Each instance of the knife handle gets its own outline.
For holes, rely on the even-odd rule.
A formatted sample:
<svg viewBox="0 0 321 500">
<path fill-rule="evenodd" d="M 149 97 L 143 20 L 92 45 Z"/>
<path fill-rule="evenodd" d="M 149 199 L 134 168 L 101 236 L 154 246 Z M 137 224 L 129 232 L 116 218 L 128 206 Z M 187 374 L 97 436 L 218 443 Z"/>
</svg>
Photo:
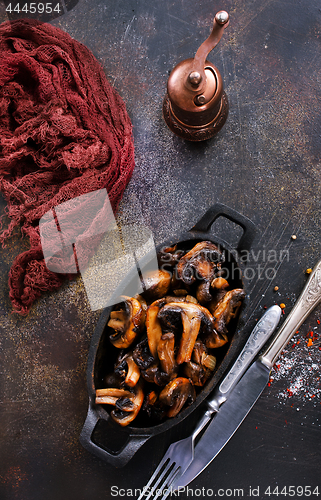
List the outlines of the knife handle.
<svg viewBox="0 0 321 500">
<path fill-rule="evenodd" d="M 288 316 L 270 345 L 261 356 L 261 361 L 271 370 L 276 360 L 283 349 L 289 341 L 295 332 L 321 300 L 321 259 L 313 270 L 302 292 Z"/>
<path fill-rule="evenodd" d="M 211 412 L 218 411 L 220 405 L 225 402 L 228 396 L 258 353 L 266 342 L 277 326 L 279 322 L 281 314 L 281 309 L 277 304 L 268 309 L 256 325 L 246 343 L 240 354 L 227 374 L 215 392 L 213 397 L 206 401 Z"/>
</svg>

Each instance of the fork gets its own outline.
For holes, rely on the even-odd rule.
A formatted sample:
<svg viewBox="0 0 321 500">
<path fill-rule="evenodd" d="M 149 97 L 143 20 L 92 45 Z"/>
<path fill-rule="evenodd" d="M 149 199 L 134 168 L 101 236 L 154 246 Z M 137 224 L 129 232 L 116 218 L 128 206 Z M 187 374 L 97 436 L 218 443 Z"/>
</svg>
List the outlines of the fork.
<svg viewBox="0 0 321 500">
<path fill-rule="evenodd" d="M 191 463 L 194 457 L 194 442 L 197 436 L 211 419 L 213 411 L 208 409 L 204 414 L 197 426 L 192 435 L 171 444 L 168 449 L 163 458 L 137 500 L 149 500 L 156 490 L 157 494 L 154 498 L 158 498 L 162 493 L 163 488 L 168 485 L 168 489 L 178 475 L 178 473 L 183 474 Z M 169 495 L 170 489 L 163 496 L 164 500 Z M 149 495 L 145 495 L 149 490 Z M 158 487 L 161 483 L 161 488 Z"/>
<path fill-rule="evenodd" d="M 194 443 L 197 436 L 205 427 L 211 419 L 213 414 L 218 411 L 221 404 L 225 402 L 228 396 L 232 391 L 248 367 L 275 329 L 280 319 L 281 314 L 281 310 L 279 306 L 275 305 L 268 309 L 256 325 L 250 335 L 244 347 L 231 368 L 210 399 L 206 401 L 207 407 L 206 411 L 198 423 L 192 435 L 171 444 L 166 453 L 137 500 L 149 500 L 156 491 L 155 499 L 159 498 L 163 493 L 162 500 L 165 500 L 171 492 L 170 487 L 175 479 L 183 475 L 186 470 L 193 460 L 194 456 Z M 164 487 L 168 489 L 164 493 Z"/>
</svg>

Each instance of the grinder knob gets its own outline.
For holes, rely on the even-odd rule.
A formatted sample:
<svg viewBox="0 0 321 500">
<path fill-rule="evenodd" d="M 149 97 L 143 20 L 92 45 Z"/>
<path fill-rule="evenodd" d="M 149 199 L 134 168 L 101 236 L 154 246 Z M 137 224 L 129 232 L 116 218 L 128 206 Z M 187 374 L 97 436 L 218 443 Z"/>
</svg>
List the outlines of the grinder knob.
<svg viewBox="0 0 321 500">
<path fill-rule="evenodd" d="M 219 11 L 215 17 L 211 34 L 202 44 L 197 51 L 194 58 L 187 59 L 179 63 L 170 74 L 167 85 L 167 92 L 164 99 L 163 108 L 164 119 L 171 130 L 180 137 L 193 141 L 199 141 L 207 139 L 215 135 L 225 123 L 228 113 L 228 100 L 223 88 L 222 78 L 217 68 L 207 60 L 208 53 L 217 45 L 221 38 L 224 30 L 229 25 L 229 16 L 227 12 Z"/>
</svg>

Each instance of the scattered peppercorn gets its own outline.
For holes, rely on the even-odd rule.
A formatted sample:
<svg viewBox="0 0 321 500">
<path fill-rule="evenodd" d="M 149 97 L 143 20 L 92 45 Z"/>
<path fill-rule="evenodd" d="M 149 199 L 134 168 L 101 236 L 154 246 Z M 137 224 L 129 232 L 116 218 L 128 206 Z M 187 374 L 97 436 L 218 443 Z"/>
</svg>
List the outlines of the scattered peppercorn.
<svg viewBox="0 0 321 500">
<path fill-rule="evenodd" d="M 294 233 L 291 237 L 292 240 L 296 240 L 297 238 L 297 237 Z"/>
<path fill-rule="evenodd" d="M 278 291 L 279 289 L 278 285 L 277 287 L 276 285 L 274 288 L 274 291 Z"/>
<path fill-rule="evenodd" d="M 309 267 L 306 271 L 306 274 L 311 274 L 312 273 L 312 269 L 310 268 Z"/>
</svg>

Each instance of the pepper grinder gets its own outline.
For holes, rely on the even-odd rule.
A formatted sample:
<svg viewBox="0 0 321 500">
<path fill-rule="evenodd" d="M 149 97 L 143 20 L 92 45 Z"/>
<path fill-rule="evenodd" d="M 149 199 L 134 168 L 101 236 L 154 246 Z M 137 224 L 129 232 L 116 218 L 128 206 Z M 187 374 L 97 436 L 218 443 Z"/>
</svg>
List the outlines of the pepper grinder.
<svg viewBox="0 0 321 500">
<path fill-rule="evenodd" d="M 218 43 L 229 23 L 229 16 L 227 12 L 221 10 L 215 16 L 211 34 L 201 45 L 197 51 L 194 58 L 187 59 L 179 63 L 172 71 L 168 80 L 166 93 L 163 104 L 163 114 L 168 127 L 177 135 L 184 139 L 192 141 L 201 141 L 213 137 L 223 126 L 227 118 L 229 106 L 227 96 L 223 89 L 223 81 L 220 73 L 214 65 L 207 60 L 207 56 Z"/>
</svg>

